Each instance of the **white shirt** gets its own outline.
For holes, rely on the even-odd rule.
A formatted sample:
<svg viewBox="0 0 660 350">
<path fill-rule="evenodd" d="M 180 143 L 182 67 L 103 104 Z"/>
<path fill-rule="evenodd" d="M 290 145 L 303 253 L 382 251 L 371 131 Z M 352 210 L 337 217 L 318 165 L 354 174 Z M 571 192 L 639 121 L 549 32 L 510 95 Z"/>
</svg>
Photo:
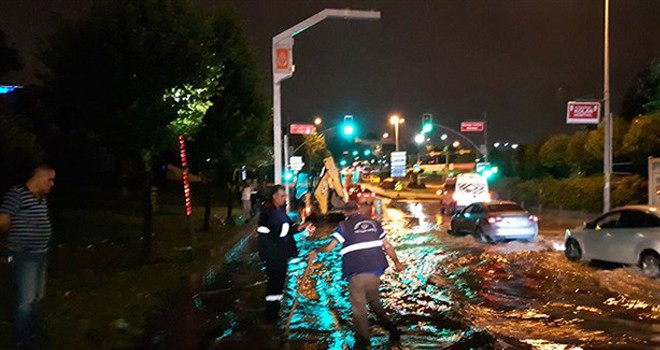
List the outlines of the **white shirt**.
<svg viewBox="0 0 660 350">
<path fill-rule="evenodd" d="M 251 199 L 252 190 L 251 187 L 247 186 L 243 188 L 242 193 L 242 200 L 250 201 Z"/>
</svg>

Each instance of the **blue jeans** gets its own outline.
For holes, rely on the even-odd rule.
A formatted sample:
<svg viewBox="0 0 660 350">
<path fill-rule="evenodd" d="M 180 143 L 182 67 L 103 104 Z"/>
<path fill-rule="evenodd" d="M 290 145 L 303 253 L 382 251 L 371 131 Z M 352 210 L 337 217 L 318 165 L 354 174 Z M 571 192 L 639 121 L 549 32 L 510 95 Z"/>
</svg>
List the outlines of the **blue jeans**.
<svg viewBox="0 0 660 350">
<path fill-rule="evenodd" d="M 44 298 L 46 285 L 46 275 L 48 252 L 9 251 L 10 268 L 12 277 L 15 294 L 14 333 L 14 342 L 19 347 L 33 347 L 37 329 L 37 321 L 42 299 Z"/>
</svg>

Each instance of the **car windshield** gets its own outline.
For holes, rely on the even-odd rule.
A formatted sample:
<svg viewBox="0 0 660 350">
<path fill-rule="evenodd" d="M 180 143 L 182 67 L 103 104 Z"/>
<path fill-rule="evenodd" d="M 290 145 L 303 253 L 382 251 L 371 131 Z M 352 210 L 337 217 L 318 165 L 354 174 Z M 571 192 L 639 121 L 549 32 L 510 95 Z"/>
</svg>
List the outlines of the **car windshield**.
<svg viewBox="0 0 660 350">
<path fill-rule="evenodd" d="M 488 210 L 491 212 L 496 212 L 515 211 L 524 211 L 524 209 L 518 205 L 509 203 L 505 203 L 503 204 L 494 204 L 488 205 Z"/>
</svg>

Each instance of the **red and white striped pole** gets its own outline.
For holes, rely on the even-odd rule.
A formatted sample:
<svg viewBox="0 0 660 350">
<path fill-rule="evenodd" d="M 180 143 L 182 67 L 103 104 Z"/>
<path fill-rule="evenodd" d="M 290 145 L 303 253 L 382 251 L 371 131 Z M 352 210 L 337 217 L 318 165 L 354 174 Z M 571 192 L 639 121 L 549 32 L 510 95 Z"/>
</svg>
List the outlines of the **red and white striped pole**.
<svg viewBox="0 0 660 350">
<path fill-rule="evenodd" d="M 182 178 L 184 192 L 185 202 L 185 208 L 186 216 L 189 217 L 192 215 L 192 207 L 190 186 L 189 179 L 189 173 L 187 161 L 186 148 L 185 139 L 183 135 L 179 135 L 178 139 L 179 141 L 179 146 L 180 154 L 182 169 L 183 169 Z"/>
</svg>

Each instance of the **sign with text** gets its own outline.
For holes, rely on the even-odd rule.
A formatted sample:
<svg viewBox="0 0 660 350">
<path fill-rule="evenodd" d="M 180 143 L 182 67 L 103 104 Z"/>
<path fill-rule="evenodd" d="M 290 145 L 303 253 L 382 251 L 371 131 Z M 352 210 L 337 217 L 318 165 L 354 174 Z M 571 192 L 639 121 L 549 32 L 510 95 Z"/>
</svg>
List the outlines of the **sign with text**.
<svg viewBox="0 0 660 350">
<path fill-rule="evenodd" d="M 485 126 L 483 121 L 462 121 L 460 127 L 460 131 L 463 132 L 483 132 Z"/>
<path fill-rule="evenodd" d="M 315 125 L 311 124 L 291 124 L 290 127 L 290 134 L 294 134 L 307 135 L 315 133 L 316 129 Z"/>
<path fill-rule="evenodd" d="M 289 159 L 289 165 L 292 171 L 297 172 L 298 172 L 303 168 L 305 164 L 303 160 L 302 156 L 291 156 Z"/>
<path fill-rule="evenodd" d="M 589 102 L 569 101 L 567 106 L 566 123 L 569 124 L 598 124 L 600 119 L 600 102 Z"/>
<path fill-rule="evenodd" d="M 406 177 L 406 164 L 407 160 L 406 155 L 406 152 L 391 152 L 391 177 Z"/>
</svg>

